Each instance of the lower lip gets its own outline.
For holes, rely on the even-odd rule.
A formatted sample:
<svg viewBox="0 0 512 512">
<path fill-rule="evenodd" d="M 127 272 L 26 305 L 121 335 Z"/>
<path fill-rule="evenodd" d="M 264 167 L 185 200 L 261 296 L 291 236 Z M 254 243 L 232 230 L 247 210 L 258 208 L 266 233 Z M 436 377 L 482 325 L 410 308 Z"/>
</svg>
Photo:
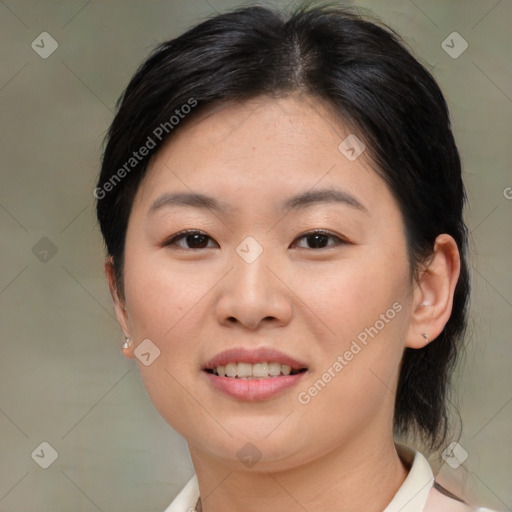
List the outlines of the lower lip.
<svg viewBox="0 0 512 512">
<path fill-rule="evenodd" d="M 255 379 L 242 379 L 218 376 L 207 372 L 204 372 L 207 377 L 214 388 L 234 398 L 249 401 L 256 401 L 268 399 L 277 395 L 287 389 L 291 388 L 297 384 L 307 371 L 292 375 Z"/>
</svg>

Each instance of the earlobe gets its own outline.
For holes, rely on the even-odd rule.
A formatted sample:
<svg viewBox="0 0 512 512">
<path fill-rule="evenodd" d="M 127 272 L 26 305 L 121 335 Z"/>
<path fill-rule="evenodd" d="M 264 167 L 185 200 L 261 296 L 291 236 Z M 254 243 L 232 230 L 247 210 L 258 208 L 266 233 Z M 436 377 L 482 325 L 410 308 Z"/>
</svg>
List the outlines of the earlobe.
<svg viewBox="0 0 512 512">
<path fill-rule="evenodd" d="M 114 306 L 116 317 L 121 329 L 125 335 L 125 341 L 121 346 L 122 353 L 129 358 L 134 358 L 133 347 L 128 335 L 130 331 L 127 309 L 123 300 L 119 297 L 118 288 L 116 283 L 113 260 L 112 256 L 108 256 L 105 261 L 104 268 L 106 278 L 108 283 L 109 289 Z"/>
<path fill-rule="evenodd" d="M 441 234 L 436 239 L 433 254 L 418 275 L 415 289 L 413 293 L 413 309 L 405 346 L 412 348 L 422 348 L 439 336 L 449 319 L 452 311 L 454 293 L 460 272 L 460 254 L 455 240 L 447 234 Z"/>
<path fill-rule="evenodd" d="M 133 345 L 131 339 L 128 337 L 126 337 L 124 342 L 121 345 L 121 350 L 123 354 L 125 357 L 133 359 L 135 357 L 134 352 Z"/>
</svg>

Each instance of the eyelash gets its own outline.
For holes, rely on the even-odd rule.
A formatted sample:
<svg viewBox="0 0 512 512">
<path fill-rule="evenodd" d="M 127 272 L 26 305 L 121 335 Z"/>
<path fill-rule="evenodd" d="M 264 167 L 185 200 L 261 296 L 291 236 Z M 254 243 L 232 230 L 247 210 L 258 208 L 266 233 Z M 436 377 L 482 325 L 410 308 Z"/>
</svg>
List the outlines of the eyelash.
<svg viewBox="0 0 512 512">
<path fill-rule="evenodd" d="M 338 241 L 335 244 L 327 245 L 327 247 L 322 247 L 317 249 L 313 248 L 305 248 L 307 249 L 319 251 L 320 250 L 324 250 L 334 246 L 345 245 L 349 243 L 348 241 L 342 238 L 327 231 L 319 229 L 307 232 L 297 237 L 294 241 L 299 239 L 311 237 L 317 235 L 321 235 L 329 237 Z M 164 246 L 169 246 L 176 245 L 176 241 L 183 239 L 187 236 L 197 234 L 201 235 L 205 235 L 208 239 L 213 240 L 213 239 L 203 232 L 199 230 L 186 230 L 172 236 L 171 238 L 164 243 Z M 180 249 L 197 251 L 198 250 L 206 249 L 209 247 L 197 249 L 191 248 L 186 248 L 178 246 Z"/>
</svg>

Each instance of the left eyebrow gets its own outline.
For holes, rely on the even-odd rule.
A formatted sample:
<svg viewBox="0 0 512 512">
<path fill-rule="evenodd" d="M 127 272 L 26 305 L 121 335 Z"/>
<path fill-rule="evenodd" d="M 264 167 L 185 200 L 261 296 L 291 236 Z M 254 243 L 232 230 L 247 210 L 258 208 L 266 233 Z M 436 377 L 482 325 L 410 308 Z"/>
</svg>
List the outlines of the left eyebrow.
<svg viewBox="0 0 512 512">
<path fill-rule="evenodd" d="M 301 209 L 315 204 L 322 203 L 340 203 L 346 205 L 364 212 L 369 213 L 367 208 L 357 199 L 352 195 L 342 189 L 328 188 L 311 191 L 308 191 L 290 198 L 285 201 L 281 206 L 282 210 L 287 211 L 297 207 Z"/>
</svg>

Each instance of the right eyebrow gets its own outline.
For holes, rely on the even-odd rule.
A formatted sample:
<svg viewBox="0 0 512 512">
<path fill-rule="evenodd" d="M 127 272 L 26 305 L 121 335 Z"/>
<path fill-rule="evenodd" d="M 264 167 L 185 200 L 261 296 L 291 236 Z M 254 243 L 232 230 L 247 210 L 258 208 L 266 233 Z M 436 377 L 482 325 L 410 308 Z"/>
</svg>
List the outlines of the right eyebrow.
<svg viewBox="0 0 512 512">
<path fill-rule="evenodd" d="M 210 196 L 198 193 L 191 193 L 177 192 L 175 193 L 166 193 L 157 198 L 151 205 L 148 211 L 148 214 L 152 214 L 160 210 L 165 207 L 180 206 L 186 206 L 205 209 L 210 209 L 223 212 L 227 212 L 233 210 L 231 206 L 224 202 Z"/>
</svg>

